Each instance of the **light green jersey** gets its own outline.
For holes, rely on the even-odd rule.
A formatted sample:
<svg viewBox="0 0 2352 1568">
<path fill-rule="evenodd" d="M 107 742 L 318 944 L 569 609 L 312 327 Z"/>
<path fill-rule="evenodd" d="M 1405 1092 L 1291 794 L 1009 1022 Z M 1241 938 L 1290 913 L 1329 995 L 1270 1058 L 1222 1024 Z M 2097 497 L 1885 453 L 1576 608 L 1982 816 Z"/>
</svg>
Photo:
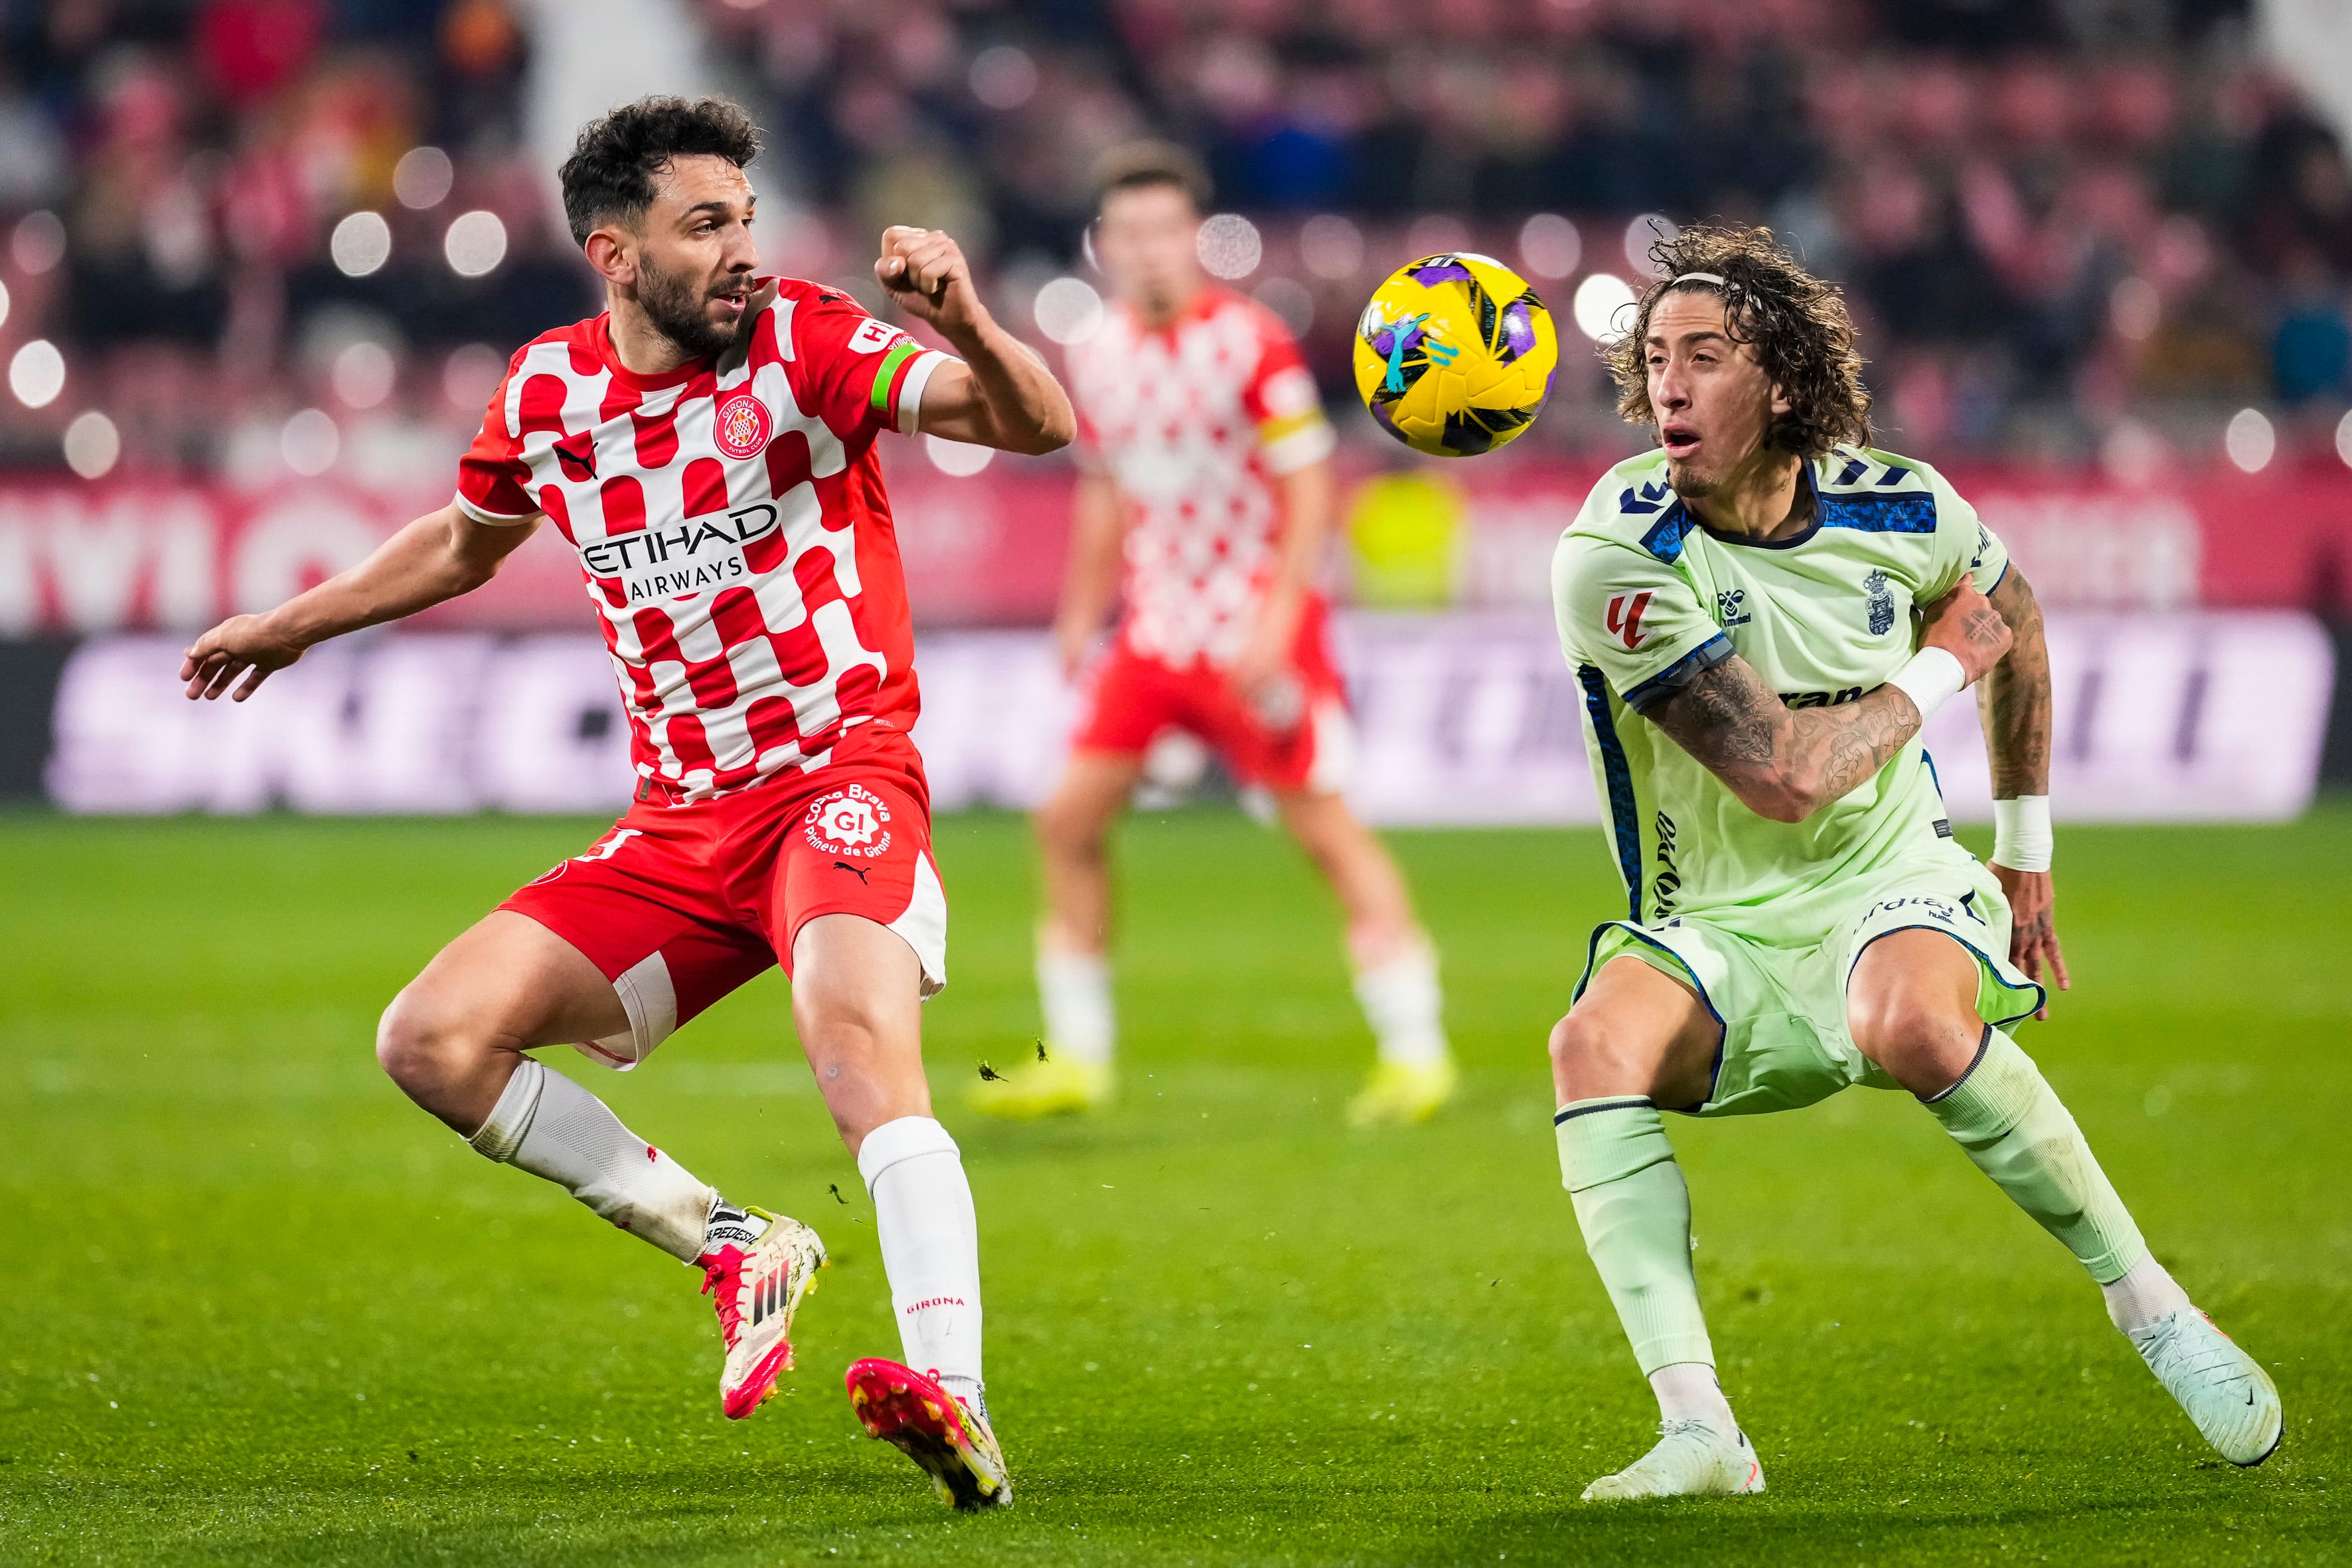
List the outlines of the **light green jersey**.
<svg viewBox="0 0 2352 1568">
<path fill-rule="evenodd" d="M 1917 608 L 1943 596 L 1970 570 L 1987 593 L 2007 571 L 2007 552 L 1947 481 L 1924 463 L 1874 449 L 1839 447 L 1803 470 L 1815 500 L 1813 522 L 1799 535 L 1761 543 L 1716 535 L 1704 527 L 1670 489 L 1663 451 L 1618 464 L 1595 489 L 1555 552 L 1552 585 L 1559 637 L 1583 696 L 1589 752 L 1634 922 L 1654 925 L 1688 915 L 1769 944 L 1809 945 L 1840 917 L 1839 891 L 1906 860 L 1969 859 L 1953 841 L 1931 763 L 1916 737 L 1870 780 L 1800 824 L 1775 823 L 1747 807 L 1713 773 L 1641 715 L 1696 673 L 1738 654 L 1792 708 L 1845 704 L 1878 689 L 1916 649 Z"/>
</svg>

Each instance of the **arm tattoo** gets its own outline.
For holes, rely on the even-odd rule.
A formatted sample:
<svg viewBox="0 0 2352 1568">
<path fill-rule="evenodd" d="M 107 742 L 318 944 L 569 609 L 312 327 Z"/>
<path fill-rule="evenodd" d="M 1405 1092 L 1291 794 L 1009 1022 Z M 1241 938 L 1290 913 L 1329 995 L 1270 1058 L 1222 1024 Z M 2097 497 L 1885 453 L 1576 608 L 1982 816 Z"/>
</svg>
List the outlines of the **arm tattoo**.
<svg viewBox="0 0 2352 1568">
<path fill-rule="evenodd" d="M 1995 797 L 2004 799 L 2048 793 L 2052 731 L 2051 675 L 2042 613 L 2030 584 L 2013 563 L 1990 597 L 1990 605 L 2010 626 L 2013 638 L 2010 650 L 1979 685 L 1979 713 L 1990 753 Z"/>
<path fill-rule="evenodd" d="M 1746 804 L 1768 816 L 1779 816 L 1768 806 L 1795 809 L 1799 816 L 1850 793 L 1884 766 L 1917 731 L 1921 719 L 1906 696 L 1890 686 L 1845 706 L 1790 710 L 1744 659 L 1735 658 L 1703 673 L 1647 714 L 1678 744 L 1717 775 Z"/>
</svg>

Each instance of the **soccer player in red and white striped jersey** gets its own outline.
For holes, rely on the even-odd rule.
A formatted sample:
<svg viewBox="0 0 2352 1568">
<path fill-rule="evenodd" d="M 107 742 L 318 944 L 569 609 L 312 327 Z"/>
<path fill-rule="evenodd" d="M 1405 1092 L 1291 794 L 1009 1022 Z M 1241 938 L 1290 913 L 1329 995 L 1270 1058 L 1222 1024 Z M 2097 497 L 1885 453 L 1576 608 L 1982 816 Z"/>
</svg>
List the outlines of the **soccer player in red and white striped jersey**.
<svg viewBox="0 0 2352 1568">
<path fill-rule="evenodd" d="M 938 329 L 957 354 L 927 351 L 835 289 L 758 274 L 746 166 L 759 149 L 749 117 L 720 100 L 646 99 L 589 125 L 562 173 L 568 217 L 606 289 L 607 312 L 536 339 L 516 354 L 460 467 L 456 500 L 406 527 L 365 563 L 265 615 L 236 616 L 196 640 L 184 671 L 191 697 L 242 699 L 317 641 L 421 610 L 481 585 L 543 520 L 576 552 L 622 687 L 637 776 L 635 805 L 608 835 L 526 887 L 439 953 L 383 1016 L 377 1055 L 396 1083 L 485 1154 L 561 1184 L 596 1213 L 704 1270 L 728 1349 L 720 1392 L 729 1416 L 750 1415 L 789 1366 L 791 1318 L 824 1254 L 806 1226 L 728 1202 L 623 1125 L 597 1097 L 527 1053 L 562 1043 L 625 1071 L 697 1013 L 775 963 L 793 975 L 793 1020 L 829 1108 L 867 1184 L 907 1360 L 856 1363 L 848 1390 L 866 1430 L 908 1452 L 958 1507 L 1000 1505 L 1011 1489 L 982 1398 L 977 1225 L 957 1145 L 933 1116 L 920 1058 L 919 1003 L 945 983 L 946 901 L 929 849 L 928 788 L 909 732 L 919 708 L 905 585 L 875 444 L 892 430 L 1040 454 L 1069 440 L 1075 416 L 1049 371 L 990 318 L 950 237 L 912 227 L 887 230 L 875 272 L 899 309 Z"/>
<path fill-rule="evenodd" d="M 1115 151 L 1107 162 L 1094 249 L 1116 296 L 1101 329 L 1070 352 L 1069 372 L 1082 423 L 1077 525 L 1058 629 L 1066 669 L 1076 677 L 1116 586 L 1126 604 L 1111 648 L 1087 673 L 1087 705 L 1064 779 L 1037 817 L 1046 901 L 1036 966 L 1050 1057 L 972 1089 L 977 1108 L 1013 1117 L 1086 1110 L 1112 1092 L 1115 1027 L 1107 948 L 1111 889 L 1104 845 L 1157 735 L 1183 730 L 1215 750 L 1242 780 L 1261 789 L 1344 905 L 1357 992 L 1378 1045 L 1374 1072 L 1349 1110 L 1357 1123 L 1419 1121 L 1452 1094 L 1457 1075 L 1444 1032 L 1436 960 L 1394 862 L 1342 797 L 1350 746 L 1348 706 L 1312 578 L 1332 511 L 1331 434 L 1310 373 L 1278 317 L 1205 276 L 1198 253 L 1203 176 L 1181 148 L 1149 143 Z"/>
</svg>

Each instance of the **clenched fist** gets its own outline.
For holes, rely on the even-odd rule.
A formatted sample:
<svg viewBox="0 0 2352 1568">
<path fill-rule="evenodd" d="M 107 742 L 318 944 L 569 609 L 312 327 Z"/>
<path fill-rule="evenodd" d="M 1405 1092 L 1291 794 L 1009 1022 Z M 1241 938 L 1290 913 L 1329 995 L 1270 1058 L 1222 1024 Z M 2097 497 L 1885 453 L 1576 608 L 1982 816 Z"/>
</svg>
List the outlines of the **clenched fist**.
<svg viewBox="0 0 2352 1568">
<path fill-rule="evenodd" d="M 898 307 L 951 337 L 976 330 L 988 317 L 971 281 L 971 268 L 958 244 L 945 232 L 895 225 L 885 231 L 874 272 Z"/>
</svg>

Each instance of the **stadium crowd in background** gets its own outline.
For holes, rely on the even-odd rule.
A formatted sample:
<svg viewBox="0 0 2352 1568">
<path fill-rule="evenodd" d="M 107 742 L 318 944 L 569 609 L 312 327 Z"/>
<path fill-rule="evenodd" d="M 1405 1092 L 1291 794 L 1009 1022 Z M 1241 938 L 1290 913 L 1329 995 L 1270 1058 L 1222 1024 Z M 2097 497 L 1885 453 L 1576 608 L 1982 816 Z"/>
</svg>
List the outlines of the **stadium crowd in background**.
<svg viewBox="0 0 2352 1568">
<path fill-rule="evenodd" d="M 1085 330 L 1093 295 L 1048 282 L 1091 277 L 1081 247 L 1095 157 L 1140 132 L 1169 133 L 1202 149 L 1227 220 L 1214 265 L 1297 327 L 1326 394 L 1342 405 L 1349 328 L 1374 280 L 1409 255 L 1472 245 L 1523 268 L 1567 321 L 1602 329 L 1658 226 L 1715 216 L 1771 223 L 1855 300 L 1886 426 L 1909 448 L 1937 456 L 2211 461 L 2232 409 L 2269 406 L 2286 450 L 2329 462 L 2352 383 L 2352 171 L 2336 137 L 2259 58 L 2244 0 L 2070 5 L 2053 0 L 1451 0 L 1444 6 L 1283 0 L 697 0 L 720 86 L 752 105 L 769 132 L 768 265 L 871 290 L 858 263 L 887 221 L 949 228 L 979 258 L 1001 315 L 1047 338 Z M 435 468 L 470 426 L 509 349 L 592 299 L 519 123 L 530 84 L 531 10 L 509 0 L 18 0 L 0 7 L 0 344 L 17 404 L 0 430 L 0 462 L 55 466 L 70 420 L 100 410 L 126 468 L 255 478 L 333 465 L 360 479 Z M 1562 384 L 1529 449 L 1623 447 L 1599 364 Z"/>
</svg>

